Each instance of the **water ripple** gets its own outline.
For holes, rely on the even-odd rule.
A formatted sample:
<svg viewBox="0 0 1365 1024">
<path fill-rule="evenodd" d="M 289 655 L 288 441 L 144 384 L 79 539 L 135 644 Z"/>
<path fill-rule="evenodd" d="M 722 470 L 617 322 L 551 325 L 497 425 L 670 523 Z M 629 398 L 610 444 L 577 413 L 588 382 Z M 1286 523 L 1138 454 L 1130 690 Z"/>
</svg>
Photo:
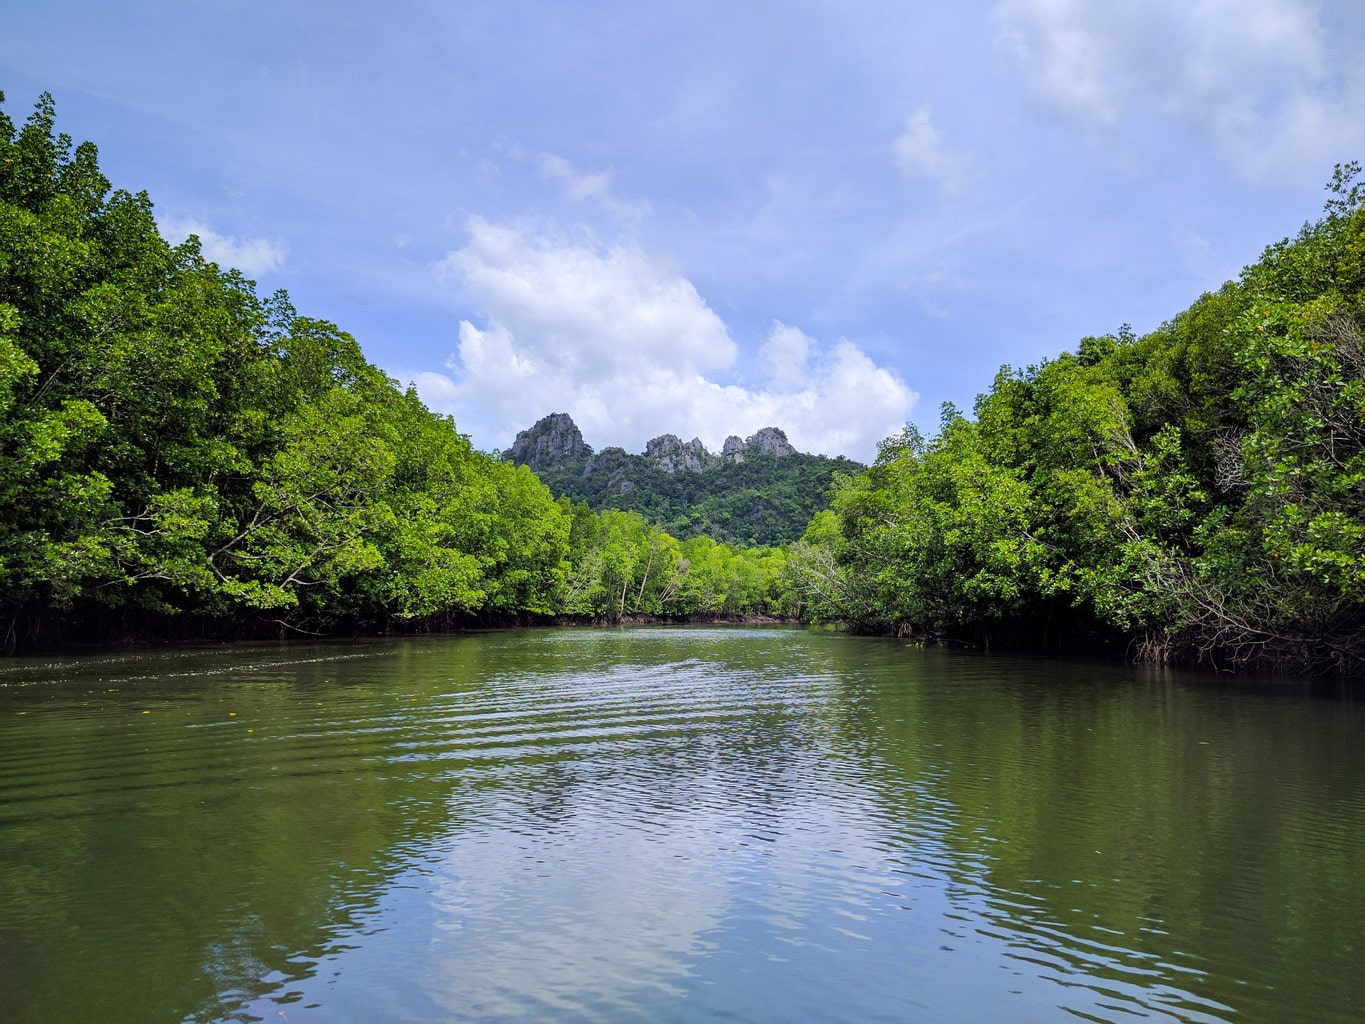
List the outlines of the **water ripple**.
<svg viewBox="0 0 1365 1024">
<path fill-rule="evenodd" d="M 0 964 L 0 990 L 11 992 L 18 1019 L 361 1020 L 569 1019 L 1098 1020 L 1349 1020 L 1364 997 L 1354 951 L 1365 948 L 1365 767 L 1359 715 L 1296 697 L 1150 687 L 1121 668 L 943 656 L 887 643 L 781 629 L 521 632 L 390 644 L 74 659 L 0 667 Z"/>
</svg>

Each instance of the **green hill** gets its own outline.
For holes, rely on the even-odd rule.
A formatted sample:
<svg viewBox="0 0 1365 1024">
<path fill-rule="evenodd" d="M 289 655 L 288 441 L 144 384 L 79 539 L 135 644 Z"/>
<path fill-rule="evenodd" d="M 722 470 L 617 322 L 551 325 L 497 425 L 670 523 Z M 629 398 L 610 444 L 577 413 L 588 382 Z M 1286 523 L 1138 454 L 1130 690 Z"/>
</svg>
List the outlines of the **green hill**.
<svg viewBox="0 0 1365 1024">
<path fill-rule="evenodd" d="M 530 468 L 554 493 L 588 505 L 594 510 L 617 509 L 636 511 L 681 539 L 705 534 L 719 540 L 740 545 L 777 545 L 798 540 L 815 513 L 828 507 L 830 486 L 836 474 L 859 473 L 864 467 L 850 460 L 796 452 L 781 429 L 768 426 L 745 440 L 730 436 L 719 454 L 710 453 L 698 438 L 686 443 L 670 433 L 650 440 L 644 454 L 633 454 L 615 446 L 596 453 L 567 414 L 557 413 L 545 417 L 519 435 L 502 458 Z"/>
</svg>

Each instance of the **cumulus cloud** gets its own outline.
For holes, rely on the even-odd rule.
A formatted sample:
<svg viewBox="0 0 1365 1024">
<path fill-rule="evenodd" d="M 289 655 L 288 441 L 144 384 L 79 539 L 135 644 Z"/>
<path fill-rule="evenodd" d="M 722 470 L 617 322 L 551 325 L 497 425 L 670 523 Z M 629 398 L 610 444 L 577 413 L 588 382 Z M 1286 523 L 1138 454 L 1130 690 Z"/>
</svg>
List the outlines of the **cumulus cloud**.
<svg viewBox="0 0 1365 1024">
<path fill-rule="evenodd" d="M 802 387 L 809 373 L 809 359 L 814 341 L 798 329 L 776 322 L 769 336 L 760 349 L 760 355 L 765 363 L 772 386 L 782 389 L 790 389 Z"/>
<path fill-rule="evenodd" d="M 1031 91 L 1045 103 L 1077 121 L 1097 128 L 1116 127 L 1140 109 L 1176 118 L 1207 138 L 1225 157 L 1254 177 L 1285 178 L 1322 169 L 1354 153 L 1365 140 L 1365 66 L 1356 46 L 1334 46 L 1318 4 L 1298 0 L 1120 0 L 1100 5 L 1081 0 L 1001 0 L 993 10 L 998 46 L 1016 60 Z"/>
<path fill-rule="evenodd" d="M 443 373 L 422 373 L 411 378 L 428 405 L 454 414 L 462 428 L 505 447 L 517 432 L 551 411 L 568 412 L 596 447 L 616 444 L 639 452 L 650 437 L 666 432 L 699 437 L 714 451 L 730 433 L 746 435 L 768 424 L 781 427 L 799 449 L 869 458 L 877 441 L 902 425 L 917 397 L 892 370 L 880 366 L 846 339 L 825 347 L 794 327 L 776 323 L 759 353 L 765 378 L 753 387 L 734 380 L 739 351 L 726 325 L 679 271 L 628 242 L 606 247 L 521 225 L 497 224 L 474 217 L 469 224 L 469 242 L 443 260 L 442 270 L 486 316 L 482 323 L 461 321 L 457 348 Z"/>
<path fill-rule="evenodd" d="M 909 118 L 905 132 L 894 141 L 894 152 L 898 167 L 908 179 L 926 177 L 936 181 L 945 193 L 958 194 L 965 186 L 966 162 L 961 156 L 946 149 L 933 122 L 930 109 L 926 106 L 920 108 Z"/>
<path fill-rule="evenodd" d="M 173 244 L 179 244 L 191 235 L 199 236 L 204 257 L 224 268 L 236 268 L 249 277 L 277 271 L 283 267 L 288 250 L 284 241 L 222 235 L 201 221 L 191 218 L 158 218 L 158 227 L 163 237 Z"/>
</svg>

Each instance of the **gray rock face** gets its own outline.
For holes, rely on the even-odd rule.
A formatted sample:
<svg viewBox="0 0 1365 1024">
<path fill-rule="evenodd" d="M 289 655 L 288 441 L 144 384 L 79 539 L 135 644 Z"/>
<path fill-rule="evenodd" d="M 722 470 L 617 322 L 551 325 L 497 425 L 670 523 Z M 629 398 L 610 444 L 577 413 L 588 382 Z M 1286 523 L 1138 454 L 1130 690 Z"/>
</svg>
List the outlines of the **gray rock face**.
<svg viewBox="0 0 1365 1024">
<path fill-rule="evenodd" d="M 564 413 L 553 413 L 543 418 L 530 428 L 518 433 L 514 442 L 503 455 L 503 459 L 530 466 L 533 471 L 557 463 L 573 460 L 590 458 L 594 451 L 584 441 L 582 435 L 570 416 Z"/>
<path fill-rule="evenodd" d="M 654 438 L 647 442 L 645 456 L 649 458 L 661 458 L 676 452 L 682 448 L 682 441 L 675 435 L 668 433 Z"/>
<path fill-rule="evenodd" d="M 528 466 L 535 472 L 567 466 L 576 471 L 581 464 L 584 478 L 606 473 L 624 478 L 629 460 L 642 458 L 629 455 L 619 448 L 609 448 L 594 456 L 594 449 L 585 442 L 579 429 L 567 413 L 554 413 L 544 417 L 531 427 L 518 433 L 514 442 L 503 454 L 503 459 Z M 735 434 L 726 438 L 719 456 L 712 455 L 698 437 L 685 443 L 675 434 L 663 434 L 648 441 L 643 458 L 647 463 L 669 474 L 681 471 L 700 473 L 723 461 L 742 463 L 747 455 L 759 454 L 778 457 L 796 454 L 782 429 L 766 426 L 744 440 Z"/>
<path fill-rule="evenodd" d="M 781 429 L 774 427 L 764 427 L 743 441 L 736 435 L 727 436 L 721 451 L 721 459 L 739 463 L 744 461 L 746 454 L 760 454 L 781 457 L 797 453 Z"/>
<path fill-rule="evenodd" d="M 764 427 L 745 440 L 745 447 L 769 455 L 780 457 L 794 454 L 795 450 L 788 441 L 786 435 L 781 429 L 774 427 Z"/>
<path fill-rule="evenodd" d="M 743 462 L 745 443 L 738 435 L 730 435 L 724 441 L 720 457 L 735 462 Z"/>
<path fill-rule="evenodd" d="M 644 457 L 665 472 L 670 474 L 677 471 L 700 472 L 714 461 L 712 457 L 698 437 L 684 444 L 675 434 L 665 434 L 648 441 Z"/>
</svg>

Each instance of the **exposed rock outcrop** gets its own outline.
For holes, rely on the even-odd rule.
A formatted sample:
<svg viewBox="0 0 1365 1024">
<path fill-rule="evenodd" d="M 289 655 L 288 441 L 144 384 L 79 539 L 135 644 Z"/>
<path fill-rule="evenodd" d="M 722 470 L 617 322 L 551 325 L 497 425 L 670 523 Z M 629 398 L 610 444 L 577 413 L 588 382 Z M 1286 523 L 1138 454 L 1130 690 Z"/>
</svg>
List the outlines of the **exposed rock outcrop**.
<svg viewBox="0 0 1365 1024">
<path fill-rule="evenodd" d="M 736 435 L 727 436 L 722 449 L 721 459 L 739 463 L 744 462 L 746 455 L 761 454 L 776 457 L 782 457 L 796 454 L 796 449 L 789 443 L 784 431 L 775 427 L 764 427 L 743 441 Z"/>
<path fill-rule="evenodd" d="M 583 464 L 583 476 L 592 476 L 603 471 L 608 463 L 617 470 L 626 454 L 621 448 L 608 448 L 595 458 L 593 448 L 585 442 L 579 429 L 567 413 L 553 413 L 544 417 L 531 427 L 518 433 L 513 443 L 502 455 L 505 460 L 529 466 L 533 471 Z M 797 454 L 783 431 L 776 427 L 764 427 L 745 440 L 734 434 L 726 438 L 719 456 L 711 455 L 699 437 L 685 443 L 675 434 L 663 434 L 648 441 L 643 459 L 668 474 L 680 471 L 700 473 L 721 461 L 743 462 L 746 454 L 760 454 L 780 457 Z"/>
<path fill-rule="evenodd" d="M 504 460 L 526 465 L 535 471 L 559 464 L 591 458 L 594 450 L 585 442 L 580 431 L 570 416 L 564 413 L 553 413 L 544 417 L 530 428 L 519 432 L 511 446 L 503 454 Z"/>
<path fill-rule="evenodd" d="M 745 445 L 743 439 L 736 435 L 730 435 L 725 440 L 722 447 L 721 458 L 735 462 L 743 462 Z"/>
<path fill-rule="evenodd" d="M 662 471 L 670 474 L 680 470 L 691 472 L 701 472 L 715 461 L 698 437 L 684 443 L 674 434 L 665 434 L 648 441 L 644 457 Z"/>
<path fill-rule="evenodd" d="M 764 427 L 745 440 L 746 449 L 755 450 L 763 454 L 779 457 L 791 455 L 796 451 L 789 442 L 785 434 L 781 429 L 774 427 Z"/>
</svg>

